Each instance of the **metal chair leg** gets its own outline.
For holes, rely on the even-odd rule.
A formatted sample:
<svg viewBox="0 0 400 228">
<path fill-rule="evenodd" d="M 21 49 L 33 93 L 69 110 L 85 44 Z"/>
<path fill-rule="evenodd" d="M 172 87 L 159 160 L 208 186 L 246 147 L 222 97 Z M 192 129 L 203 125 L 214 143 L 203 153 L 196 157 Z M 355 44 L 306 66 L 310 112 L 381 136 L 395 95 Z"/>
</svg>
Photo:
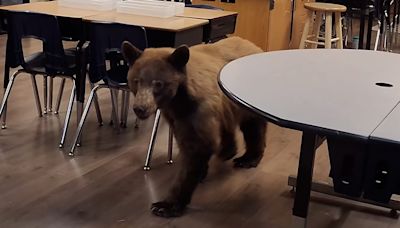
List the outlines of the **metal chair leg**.
<svg viewBox="0 0 400 228">
<path fill-rule="evenodd" d="M 83 113 L 82 115 L 83 105 L 84 105 L 83 102 L 81 102 L 77 101 L 77 122 L 77 126 L 79 126 L 79 122 L 78 120 L 81 120 Z M 76 143 L 76 146 L 79 147 L 81 146 L 81 137 L 79 136 Z"/>
<path fill-rule="evenodd" d="M 7 108 L 7 104 L 4 104 L 3 110 L 4 112 L 2 116 L 2 122 L 1 129 L 6 129 L 7 127 L 6 122 Z"/>
<path fill-rule="evenodd" d="M 72 112 L 72 110 L 74 102 L 76 91 L 75 84 L 73 81 L 73 88 L 72 88 L 70 97 L 66 114 L 65 118 L 64 125 L 60 142 L 59 147 L 60 148 L 62 148 L 64 144 L 66 136 L 68 129 L 70 119 Z"/>
<path fill-rule="evenodd" d="M 53 95 L 53 77 L 49 77 L 49 92 L 48 90 L 49 94 L 48 107 L 48 112 L 51 113 L 52 111 Z"/>
<path fill-rule="evenodd" d="M 125 103 L 125 111 L 124 109 L 125 115 L 125 120 L 124 118 L 125 128 L 127 125 L 128 115 L 129 111 L 130 97 L 130 92 L 126 91 L 125 100 L 126 98 Z"/>
<path fill-rule="evenodd" d="M 31 78 L 33 90 L 36 103 L 36 105 L 39 117 L 42 117 L 43 116 L 41 106 L 40 97 L 39 99 L 39 94 L 36 81 L 35 75 L 31 74 Z"/>
<path fill-rule="evenodd" d="M 381 38 L 380 29 L 381 31 L 380 27 L 382 26 L 382 24 L 378 19 L 378 28 L 375 40 L 374 51 L 377 51 L 378 50 L 378 46 L 380 39 L 381 41 L 380 36 Z"/>
<path fill-rule="evenodd" d="M 151 136 L 150 142 L 148 148 L 147 155 L 144 167 L 143 169 L 146 171 L 150 170 L 150 161 L 151 159 L 154 146 L 154 145 L 156 138 L 159 124 L 161 115 L 161 112 L 158 108 L 155 115 L 154 123 Z"/>
<path fill-rule="evenodd" d="M 77 130 L 73 140 L 71 150 L 70 148 L 69 156 L 74 156 L 75 149 L 77 146 L 78 140 L 80 140 L 81 135 L 83 127 L 93 100 L 96 92 L 100 87 L 100 85 L 96 85 L 92 90 L 89 96 L 88 100 L 81 117 L 79 122 Z"/>
<path fill-rule="evenodd" d="M 119 129 L 119 124 L 118 126 L 119 121 L 118 114 L 118 93 L 119 91 L 115 89 L 111 88 L 110 89 L 112 104 L 112 121 L 115 129 Z"/>
<path fill-rule="evenodd" d="M 124 128 L 128 127 L 127 126 L 127 123 L 129 107 L 129 103 L 130 93 L 127 91 L 123 91 L 122 94 L 122 104 L 123 104 L 121 108 L 121 122 L 120 126 Z"/>
<path fill-rule="evenodd" d="M 10 78 L 6 89 L 4 93 L 4 95 L 0 108 L 0 117 L 2 117 L 2 124 L 1 129 L 6 129 L 6 117 L 7 101 L 9 97 L 13 84 L 17 75 L 21 73 L 23 71 L 16 71 Z"/>
<path fill-rule="evenodd" d="M 65 80 L 67 79 L 63 78 L 62 78 L 60 86 L 59 91 L 57 98 L 56 106 L 55 109 L 54 114 L 58 114 L 59 113 L 59 109 L 61 102 L 64 89 L 65 84 Z"/>
<path fill-rule="evenodd" d="M 168 148 L 168 157 L 167 164 L 172 164 L 173 162 L 172 158 L 173 144 L 173 129 L 171 125 L 169 128 Z"/>
<path fill-rule="evenodd" d="M 100 108 L 99 104 L 98 99 L 97 93 L 95 91 L 94 98 L 94 102 L 97 118 L 99 125 L 100 126 L 104 125 L 103 124 L 103 121 Z M 90 86 L 92 91 L 95 86 L 94 84 L 90 82 Z"/>
<path fill-rule="evenodd" d="M 120 127 L 126 128 L 126 124 L 124 124 L 125 116 L 125 109 L 126 101 L 125 97 L 126 91 L 122 91 L 121 105 L 120 118 Z"/>
<path fill-rule="evenodd" d="M 48 90 L 47 85 L 47 76 L 43 76 L 43 93 L 44 109 L 43 114 L 47 114 L 47 104 L 48 96 L 46 95 L 48 95 L 47 91 L 48 93 L 47 88 Z"/>
<path fill-rule="evenodd" d="M 139 128 L 139 122 L 140 122 L 138 118 L 136 117 L 134 126 L 135 128 Z"/>
</svg>

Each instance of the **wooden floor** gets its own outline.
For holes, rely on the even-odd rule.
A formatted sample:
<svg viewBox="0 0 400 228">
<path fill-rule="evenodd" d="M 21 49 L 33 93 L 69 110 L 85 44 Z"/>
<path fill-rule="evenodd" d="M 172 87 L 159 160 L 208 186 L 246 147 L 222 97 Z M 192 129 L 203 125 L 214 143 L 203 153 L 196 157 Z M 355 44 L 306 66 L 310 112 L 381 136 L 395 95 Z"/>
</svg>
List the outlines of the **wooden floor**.
<svg viewBox="0 0 400 228">
<path fill-rule="evenodd" d="M 267 137 L 268 143 L 264 158 L 258 168 L 247 170 L 233 170 L 231 162 L 222 163 L 216 160 L 212 160 L 211 170 L 206 180 L 196 191 L 189 209 L 183 217 L 174 219 L 164 219 L 153 216 L 149 209 L 152 202 L 162 199 L 167 190 L 176 171 L 177 164 L 169 165 L 165 164 L 166 159 L 168 126 L 162 122 L 152 162 L 152 170 L 147 172 L 142 170 L 152 125 L 152 119 L 141 123 L 139 129 L 133 128 L 134 116 L 131 110 L 128 128 L 117 132 L 107 124 L 101 127 L 97 126 L 95 114 L 91 112 L 84 129 L 82 147 L 78 149 L 76 157 L 71 159 L 66 155 L 69 148 L 72 134 L 75 130 L 76 120 L 74 114 L 71 129 L 65 149 L 57 149 L 64 117 L 70 84 L 66 88 L 60 114 L 49 114 L 41 118 L 36 114 L 30 78 L 22 74 L 17 80 L 10 99 L 8 113 L 8 129 L 0 131 L 0 227 L 10 228 L 15 227 L 155 227 L 262 227 L 283 228 L 290 227 L 293 198 L 287 185 L 287 177 L 291 174 L 296 174 L 301 134 L 296 131 L 284 129 L 270 124 Z M 388 210 L 313 193 L 309 213 L 309 227 L 316 228 L 354 227 L 365 228 L 400 228 L 400 221 L 387 216 Z M 317 154 L 314 177 L 318 180 L 328 181 L 329 164 L 326 145 L 322 145 Z M 109 91 L 100 91 L 100 102 L 105 121 L 109 122 L 110 110 Z M 5 35 L 0 37 L 0 72 L 4 69 Z M 35 42 L 28 42 L 24 44 L 32 51 L 40 46 Z M 39 88 L 41 89 L 42 79 L 38 77 Z M 57 79 L 55 89 L 59 89 Z M 174 157 L 179 152 L 175 148 Z"/>
</svg>

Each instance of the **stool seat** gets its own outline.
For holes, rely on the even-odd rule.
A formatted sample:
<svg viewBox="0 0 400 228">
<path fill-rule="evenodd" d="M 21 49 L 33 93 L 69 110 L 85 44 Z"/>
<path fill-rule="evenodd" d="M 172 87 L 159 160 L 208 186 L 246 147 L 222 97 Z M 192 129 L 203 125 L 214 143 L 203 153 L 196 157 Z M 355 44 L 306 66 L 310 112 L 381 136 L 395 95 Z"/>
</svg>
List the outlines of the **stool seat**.
<svg viewBox="0 0 400 228">
<path fill-rule="evenodd" d="M 341 5 L 337 4 L 327 3 L 314 2 L 312 3 L 304 3 L 304 7 L 309 10 L 314 11 L 318 11 L 335 12 L 344 12 L 347 10 L 346 6 Z"/>
</svg>

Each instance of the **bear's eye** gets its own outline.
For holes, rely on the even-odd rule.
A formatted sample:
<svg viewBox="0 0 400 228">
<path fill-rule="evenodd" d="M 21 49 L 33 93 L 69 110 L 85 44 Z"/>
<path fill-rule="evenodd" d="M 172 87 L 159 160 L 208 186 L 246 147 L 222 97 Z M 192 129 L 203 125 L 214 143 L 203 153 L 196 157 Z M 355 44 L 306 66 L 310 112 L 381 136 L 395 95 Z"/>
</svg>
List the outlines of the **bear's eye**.
<svg viewBox="0 0 400 228">
<path fill-rule="evenodd" d="M 139 84 L 139 80 L 140 79 L 137 78 L 133 79 L 133 81 L 134 85 L 138 85 Z"/>
<path fill-rule="evenodd" d="M 162 81 L 157 80 L 153 80 L 152 83 L 153 88 L 154 92 L 158 93 L 156 92 L 159 92 L 162 88 L 163 90 L 164 84 L 164 82 Z"/>
</svg>

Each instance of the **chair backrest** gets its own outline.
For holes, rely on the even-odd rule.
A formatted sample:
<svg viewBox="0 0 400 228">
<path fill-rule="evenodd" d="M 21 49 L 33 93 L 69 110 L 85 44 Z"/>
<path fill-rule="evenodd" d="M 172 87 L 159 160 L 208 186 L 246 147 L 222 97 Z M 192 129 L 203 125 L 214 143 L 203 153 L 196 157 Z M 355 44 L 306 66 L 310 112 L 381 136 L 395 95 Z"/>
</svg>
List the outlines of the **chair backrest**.
<svg viewBox="0 0 400 228">
<path fill-rule="evenodd" d="M 128 70 L 128 66 L 123 57 L 120 50 L 123 41 L 128 41 L 143 51 L 148 45 L 146 32 L 144 28 L 139 26 L 128 25 L 116 23 L 94 22 L 88 22 L 87 26 L 88 28 L 88 40 L 90 41 L 89 68 L 89 75 L 90 81 L 94 83 L 106 78 L 112 77 L 107 70 L 107 65 L 106 60 L 110 60 L 112 69 L 117 64 L 123 72 L 119 71 L 125 78 Z M 125 64 L 120 65 L 121 61 Z"/>
<path fill-rule="evenodd" d="M 192 1 L 190 0 L 173 0 L 175 2 L 184 2 L 186 5 L 191 4 L 192 4 Z M 167 0 L 167 1 L 171 1 L 172 0 Z"/>
<path fill-rule="evenodd" d="M 189 4 L 187 5 L 186 6 L 186 7 L 197 8 L 205 9 L 216 10 L 221 10 L 221 11 L 224 9 L 216 7 L 211 5 L 195 4 Z"/>
<path fill-rule="evenodd" d="M 58 70 L 62 69 L 66 66 L 65 57 L 60 31 L 57 19 L 55 16 L 29 12 L 17 12 L 9 11 L 7 14 L 8 31 L 7 48 L 7 63 L 9 67 L 25 66 L 24 52 L 22 46 L 22 38 L 35 38 L 41 40 L 43 44 L 43 52 L 45 56 L 45 63 L 46 70 L 50 73 L 53 71 L 57 72 Z"/>
<path fill-rule="evenodd" d="M 190 0 L 173 0 L 176 2 L 184 2 L 186 7 L 197 8 L 207 9 L 216 10 L 222 10 L 224 9 L 220 8 L 210 5 L 202 4 L 192 4 L 192 1 Z M 172 0 L 168 0 L 166 1 L 170 1 Z"/>
</svg>

